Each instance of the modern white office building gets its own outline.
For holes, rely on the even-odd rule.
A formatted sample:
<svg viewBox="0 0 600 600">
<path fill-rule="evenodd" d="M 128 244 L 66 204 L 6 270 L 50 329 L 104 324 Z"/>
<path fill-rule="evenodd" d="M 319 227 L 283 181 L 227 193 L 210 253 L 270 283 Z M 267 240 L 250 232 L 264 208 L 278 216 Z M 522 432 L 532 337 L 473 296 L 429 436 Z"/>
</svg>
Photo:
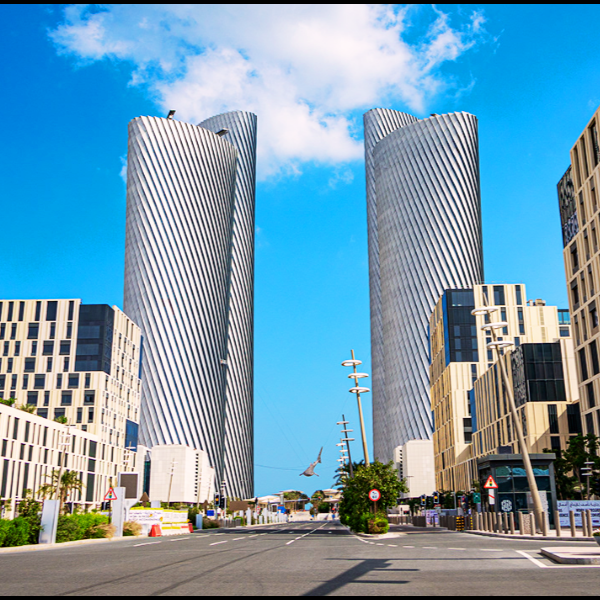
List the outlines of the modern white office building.
<svg viewBox="0 0 600 600">
<path fill-rule="evenodd" d="M 374 456 L 383 461 L 393 460 L 393 449 L 411 440 L 432 438 L 432 425 L 429 392 L 428 320 L 443 289 L 472 286 L 483 279 L 477 118 L 467 113 L 436 115 L 423 119 L 385 109 L 373 109 L 364 115 L 367 191 L 371 302 Z"/>
<path fill-rule="evenodd" d="M 431 496 L 436 489 L 433 444 L 433 440 L 410 440 L 403 445 L 399 446 L 394 449 L 394 461 L 400 478 L 405 480 L 409 491 L 402 494 L 402 498 L 416 498 L 424 495 Z"/>
<path fill-rule="evenodd" d="M 0 500 L 20 500 L 25 489 L 38 491 L 52 471 L 60 466 L 78 472 L 85 489 L 70 499 L 81 505 L 98 505 L 119 472 L 142 469 L 137 453 L 140 406 L 140 387 L 141 335 L 139 327 L 124 313 L 114 306 L 82 304 L 80 299 L 43 300 L 0 300 L 0 397 L 14 406 L 0 405 Z"/>
<path fill-rule="evenodd" d="M 194 125 L 170 118 L 140 117 L 130 122 L 127 185 L 127 229 L 124 307 L 141 326 L 144 342 L 141 439 L 147 447 L 175 444 L 206 452 L 220 482 L 225 481 L 230 497 L 250 497 L 253 493 L 253 448 L 252 411 L 254 212 L 256 117 L 250 113 L 234 112 Z"/>
<path fill-rule="evenodd" d="M 183 445 L 156 445 L 150 451 L 150 483 L 149 496 L 151 501 L 192 504 L 203 503 L 207 501 L 212 502 L 215 491 L 215 471 L 209 464 L 208 454 L 201 450 L 195 450 Z"/>
</svg>

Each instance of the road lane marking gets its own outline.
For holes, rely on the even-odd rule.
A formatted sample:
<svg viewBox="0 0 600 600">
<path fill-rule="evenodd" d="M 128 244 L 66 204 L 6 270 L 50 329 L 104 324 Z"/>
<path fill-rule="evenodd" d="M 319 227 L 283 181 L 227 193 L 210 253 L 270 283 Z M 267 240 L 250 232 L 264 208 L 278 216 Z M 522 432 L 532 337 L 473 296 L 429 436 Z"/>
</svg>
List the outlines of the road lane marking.
<svg viewBox="0 0 600 600">
<path fill-rule="evenodd" d="M 169 542 L 173 542 L 184 541 L 189 539 L 191 538 L 177 538 L 179 539 L 167 540 Z"/>
<path fill-rule="evenodd" d="M 384 546 L 384 544 L 380 543 L 375 544 L 379 546 Z"/>
<path fill-rule="evenodd" d="M 413 549 L 416 547 L 414 546 L 402 546 L 405 548 Z"/>
<path fill-rule="evenodd" d="M 211 542 L 210 546 L 226 543 L 229 541 L 227 540 L 225 541 L 218 542 L 212 543 Z"/>
<path fill-rule="evenodd" d="M 500 549 L 480 549 L 480 551 L 491 552 L 501 552 L 504 550 Z"/>
<path fill-rule="evenodd" d="M 437 547 L 423 547 L 423 549 L 437 549 Z"/>
<path fill-rule="evenodd" d="M 245 537 L 238 537 L 240 538 L 236 538 L 231 541 L 236 541 L 246 539 Z"/>
<path fill-rule="evenodd" d="M 388 544 L 388 547 L 397 547 L 397 545 Z"/>
<path fill-rule="evenodd" d="M 136 544 L 132 547 L 148 546 L 146 545 L 159 544 L 163 542 L 158 541 L 156 542 L 150 542 L 138 544 Z"/>
<path fill-rule="evenodd" d="M 448 550 L 454 550 L 463 551 L 467 549 L 463 548 L 448 548 Z"/>
</svg>

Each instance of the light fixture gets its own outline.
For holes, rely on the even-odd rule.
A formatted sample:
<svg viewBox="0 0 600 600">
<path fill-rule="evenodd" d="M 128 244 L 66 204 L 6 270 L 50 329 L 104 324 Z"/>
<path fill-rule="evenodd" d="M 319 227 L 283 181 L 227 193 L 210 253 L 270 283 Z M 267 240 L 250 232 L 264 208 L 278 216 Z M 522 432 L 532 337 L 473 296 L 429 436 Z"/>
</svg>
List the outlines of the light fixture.
<svg viewBox="0 0 600 600">
<path fill-rule="evenodd" d="M 480 326 L 480 330 L 496 329 L 500 329 L 506 327 L 508 327 L 508 323 L 505 321 L 499 321 L 501 322 L 497 322 L 486 324 Z"/>
<path fill-rule="evenodd" d="M 177 110 L 170 110 L 168 114 L 167 119 L 172 120 L 174 115 L 175 115 L 176 111 Z"/>
<path fill-rule="evenodd" d="M 229 130 L 225 128 L 223 129 L 222 129 L 215 134 L 220 137 L 221 137 L 229 133 Z"/>
</svg>

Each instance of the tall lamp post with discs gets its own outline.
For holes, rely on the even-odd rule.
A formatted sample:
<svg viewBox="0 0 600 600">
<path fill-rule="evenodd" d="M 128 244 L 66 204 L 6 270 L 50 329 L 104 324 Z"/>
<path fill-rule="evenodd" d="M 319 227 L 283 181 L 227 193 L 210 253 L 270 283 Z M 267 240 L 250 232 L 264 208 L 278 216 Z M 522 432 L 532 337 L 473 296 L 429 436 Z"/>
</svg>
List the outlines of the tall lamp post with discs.
<svg viewBox="0 0 600 600">
<path fill-rule="evenodd" d="M 504 340 L 499 340 L 496 331 L 509 325 L 505 321 L 484 323 L 479 329 L 489 332 L 492 341 L 487 344 L 487 349 L 496 349 L 497 360 L 501 373 L 506 394 L 508 398 L 512 419 L 517 435 L 518 442 L 532 498 L 535 518 L 538 528 L 543 531 L 543 509 L 528 450 L 526 444 L 522 424 L 518 416 L 512 387 L 509 381 L 505 363 L 502 359 L 501 349 L 513 346 L 511 342 Z M 495 306 L 484 306 L 471 311 L 471 315 L 489 317 L 493 313 L 500 309 Z M 487 305 L 487 299 L 484 294 L 484 301 Z"/>
<path fill-rule="evenodd" d="M 360 394 L 370 392 L 369 388 L 358 386 L 358 379 L 367 378 L 369 374 L 363 373 L 358 373 L 356 367 L 362 364 L 362 361 L 355 359 L 354 350 L 351 351 L 352 356 L 352 360 L 346 360 L 340 364 L 345 367 L 353 367 L 353 372 L 348 377 L 354 380 L 354 386 L 348 391 L 356 394 L 357 398 L 358 407 L 361 430 L 365 462 L 366 467 L 370 465 L 364 423 Z"/>
</svg>

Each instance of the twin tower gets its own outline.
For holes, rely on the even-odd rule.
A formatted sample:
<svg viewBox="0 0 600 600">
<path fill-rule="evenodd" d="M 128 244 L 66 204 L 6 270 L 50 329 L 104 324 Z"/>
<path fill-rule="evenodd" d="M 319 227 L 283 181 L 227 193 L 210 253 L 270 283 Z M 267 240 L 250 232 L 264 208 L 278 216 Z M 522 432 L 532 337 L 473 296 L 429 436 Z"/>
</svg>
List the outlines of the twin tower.
<svg viewBox="0 0 600 600">
<path fill-rule="evenodd" d="M 206 451 L 216 472 L 218 490 L 224 480 L 228 497 L 248 498 L 253 495 L 253 331 L 255 187 L 257 116 L 246 112 L 230 112 L 194 125 L 167 118 L 139 117 L 129 123 L 124 310 L 142 329 L 142 405 L 139 442 L 149 447 L 160 444 L 181 444 Z"/>
<path fill-rule="evenodd" d="M 249 112 L 230 112 L 194 125 L 167 118 L 139 117 L 129 123 L 124 312 L 140 326 L 143 334 L 141 444 L 182 444 L 206 451 L 217 475 L 217 486 L 224 480 L 228 497 L 253 497 L 253 330 L 255 189 L 257 117 Z M 412 439 L 430 439 L 432 432 L 429 392 L 428 319 L 444 289 L 466 287 L 483 282 L 483 269 L 477 119 L 471 114 L 455 113 L 420 119 L 395 110 L 375 109 L 364 114 L 368 219 L 372 352 L 374 439 L 375 457 L 388 462 L 393 456 L 394 448 Z"/>
</svg>

